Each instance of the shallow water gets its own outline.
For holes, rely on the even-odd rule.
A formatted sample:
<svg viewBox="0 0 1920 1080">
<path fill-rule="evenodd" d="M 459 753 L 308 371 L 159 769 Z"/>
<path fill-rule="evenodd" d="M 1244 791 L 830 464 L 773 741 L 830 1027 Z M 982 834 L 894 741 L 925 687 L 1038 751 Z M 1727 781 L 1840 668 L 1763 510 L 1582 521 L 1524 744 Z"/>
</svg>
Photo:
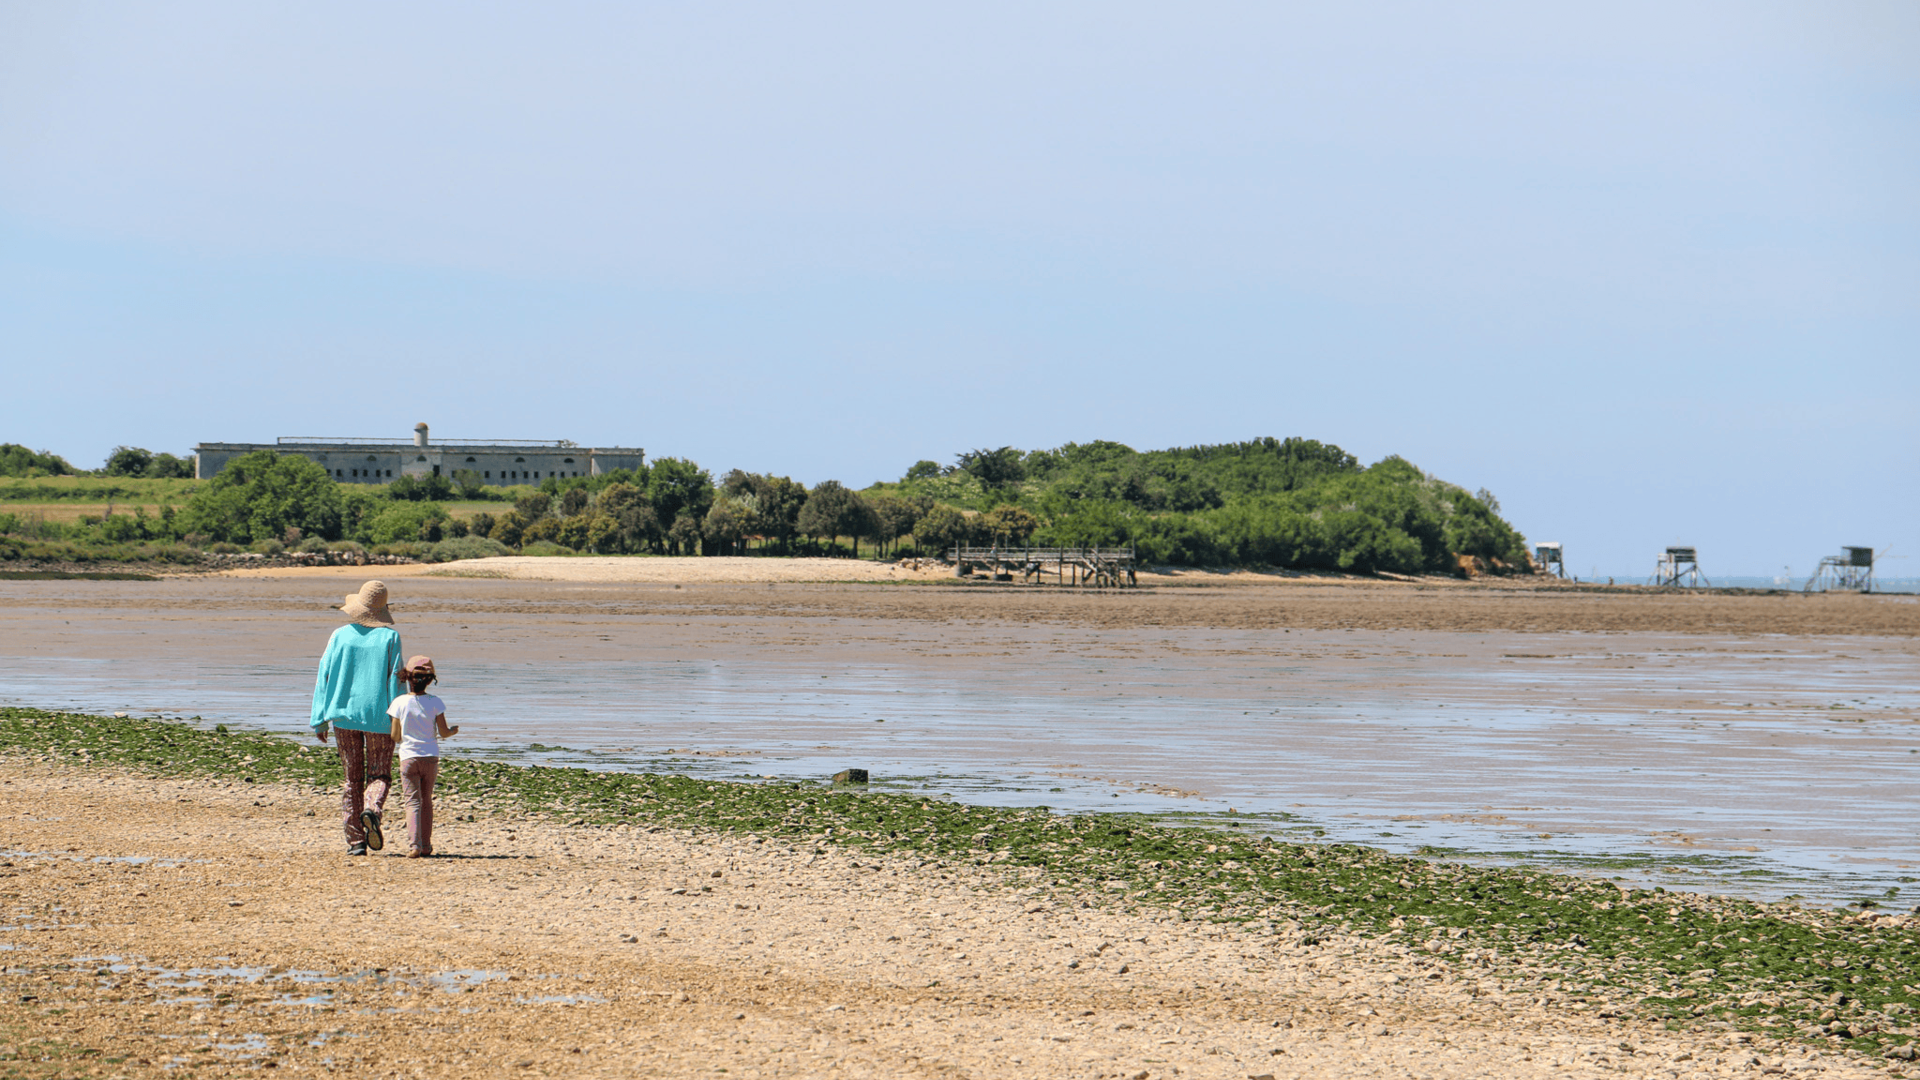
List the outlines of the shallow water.
<svg viewBox="0 0 1920 1080">
<path fill-rule="evenodd" d="M 1361 631 L 1085 630 L 1029 626 L 951 627 L 820 619 L 590 620 L 460 613 L 408 635 L 440 656 L 451 718 L 466 727 L 446 753 L 738 778 L 822 779 L 849 765 L 871 769 L 877 785 L 994 804 L 1127 811 L 1216 822 L 1230 810 L 1240 827 L 1358 842 L 1400 851 L 1435 849 L 1769 898 L 1795 894 L 1829 903 L 1873 895 L 1889 907 L 1910 907 L 1920 867 L 1916 647 L 1904 639 Z M 125 616 L 68 631 L 65 641 L 0 658 L 0 703 L 175 715 L 303 733 L 319 630 L 265 621 L 164 622 L 165 648 Z M 254 627 L 239 661 L 233 645 Z"/>
</svg>

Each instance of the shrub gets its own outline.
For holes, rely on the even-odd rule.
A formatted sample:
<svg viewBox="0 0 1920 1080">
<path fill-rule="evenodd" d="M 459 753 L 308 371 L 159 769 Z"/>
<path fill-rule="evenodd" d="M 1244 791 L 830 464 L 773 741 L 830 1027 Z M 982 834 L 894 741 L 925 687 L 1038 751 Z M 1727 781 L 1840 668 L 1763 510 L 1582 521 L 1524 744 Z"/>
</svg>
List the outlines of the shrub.
<svg viewBox="0 0 1920 1080">
<path fill-rule="evenodd" d="M 447 477 L 430 476 L 415 477 L 403 475 L 386 485 L 386 493 L 390 499 L 405 501 L 439 501 L 449 499 L 454 493 L 454 485 Z"/>
<path fill-rule="evenodd" d="M 377 545 L 371 549 L 371 554 L 378 556 L 392 556 L 410 558 L 419 558 L 431 552 L 433 545 L 421 542 L 400 541 L 391 543 Z"/>
<path fill-rule="evenodd" d="M 507 512 L 494 519 L 493 524 L 487 535 L 491 538 L 500 541 L 509 546 L 519 545 L 530 523 L 529 519 L 520 510 L 516 509 Z"/>
<path fill-rule="evenodd" d="M 329 543 L 320 537 L 312 537 L 301 541 L 295 550 L 299 552 L 314 554 L 323 553 L 329 551 Z"/>
<path fill-rule="evenodd" d="M 224 541 L 219 541 L 206 546 L 205 551 L 211 554 L 239 554 L 244 550 L 237 544 Z"/>
<path fill-rule="evenodd" d="M 268 556 L 277 556 L 283 554 L 286 546 L 276 539 L 266 539 L 255 542 L 249 549 L 255 553 Z"/>
<path fill-rule="evenodd" d="M 192 455 L 177 457 L 169 453 L 161 452 L 154 455 L 146 471 L 148 477 L 156 479 L 191 479 L 194 474 L 194 459 Z"/>
<path fill-rule="evenodd" d="M 21 444 L 0 444 L 0 475 L 27 477 L 41 475 L 68 475 L 73 473 L 73 468 L 65 459 L 46 451 L 34 452 Z"/>
<path fill-rule="evenodd" d="M 389 505 L 374 516 L 368 526 L 369 537 L 376 544 L 388 544 L 419 541 L 436 542 L 442 539 L 442 526 L 447 517 L 445 510 L 439 504 L 430 502 L 397 502 Z"/>
<path fill-rule="evenodd" d="M 153 453 L 144 449 L 122 445 L 115 448 L 110 454 L 104 466 L 103 470 L 106 475 L 132 477 L 145 476 L 153 461 Z"/>
<path fill-rule="evenodd" d="M 504 545 L 489 538 L 474 536 L 464 536 L 442 541 L 432 546 L 429 552 L 423 557 L 425 561 L 437 563 L 511 555 L 511 550 Z"/>
<path fill-rule="evenodd" d="M 306 534 L 339 536 L 342 522 L 342 495 L 326 468 L 306 458 L 263 450 L 237 457 L 190 498 L 178 521 L 183 532 L 200 532 L 224 542 L 242 542 L 281 537 L 289 527 L 298 527 Z"/>
<path fill-rule="evenodd" d="M 327 543 L 327 550 L 349 554 L 362 554 L 365 550 L 361 544 L 351 540 L 342 540 Z"/>
<path fill-rule="evenodd" d="M 559 556 L 575 554 L 572 550 L 550 541 L 542 540 L 527 545 L 521 549 L 520 554 L 527 556 Z"/>
<path fill-rule="evenodd" d="M 917 546 L 928 549 L 942 556 L 951 547 L 965 543 L 971 536 L 972 526 L 966 515 L 956 508 L 942 504 L 931 507 L 916 524 L 913 533 Z"/>
</svg>

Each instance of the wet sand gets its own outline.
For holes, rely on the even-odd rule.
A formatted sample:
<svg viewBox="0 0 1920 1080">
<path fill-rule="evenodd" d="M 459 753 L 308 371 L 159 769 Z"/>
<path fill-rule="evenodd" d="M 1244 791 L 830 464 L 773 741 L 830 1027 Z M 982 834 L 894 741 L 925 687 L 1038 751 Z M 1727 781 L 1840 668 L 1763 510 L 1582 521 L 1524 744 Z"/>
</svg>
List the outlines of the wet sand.
<svg viewBox="0 0 1920 1080">
<path fill-rule="evenodd" d="M 408 651 L 435 654 L 447 675 L 442 689 L 479 748 L 524 755 L 531 744 L 570 746 L 578 763 L 721 776 L 822 777 L 852 764 L 934 793 L 1003 804 L 1266 815 L 1266 825 L 1408 851 L 1424 847 L 1506 852 L 1564 867 L 1597 859 L 1635 881 L 1835 902 L 1882 891 L 1920 867 L 1920 850 L 1905 823 L 1918 819 L 1920 604 L 1908 597 L 1702 596 L 1455 584 L 1247 584 L 1157 588 L 1122 596 L 946 585 L 622 584 L 412 576 L 392 580 Z M 336 570 L 129 582 L 0 582 L 0 699 L 34 706 L 201 716 L 301 732 L 313 660 L 339 616 L 330 608 L 364 573 Z M 530 563 L 698 564 L 725 560 L 521 560 Z"/>
<path fill-rule="evenodd" d="M 10 850 L 0 862 L 5 1047 L 10 1066 L 119 1075 L 256 1075 L 264 1065 L 292 1073 L 439 1076 L 1053 1077 L 1458 1077 L 1803 1075 L 1862 1076 L 1904 1073 L 1727 1032 L 1679 1033 L 1611 1015 L 1620 1003 L 1571 1000 L 1556 984 L 1500 983 L 1470 959 L 1450 964 L 1382 942 L 1239 931 L 1118 910 L 1102 896 L 1056 893 L 1020 876 L 667 831 L 569 828 L 529 818 L 486 814 L 447 799 L 434 860 L 343 856 L 331 800 L 307 788 L 163 781 L 10 760 L 0 763 L 0 817 Z"/>
</svg>

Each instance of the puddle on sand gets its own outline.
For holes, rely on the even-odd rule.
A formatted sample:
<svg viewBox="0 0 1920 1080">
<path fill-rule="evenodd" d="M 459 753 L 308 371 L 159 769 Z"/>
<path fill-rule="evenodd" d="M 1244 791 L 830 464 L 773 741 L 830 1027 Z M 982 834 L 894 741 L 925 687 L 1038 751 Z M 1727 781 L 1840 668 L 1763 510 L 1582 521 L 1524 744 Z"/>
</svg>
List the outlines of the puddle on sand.
<svg viewBox="0 0 1920 1080">
<path fill-rule="evenodd" d="M 503 971 L 472 969 L 457 969 L 449 971 L 434 973 L 426 977 L 426 983 L 443 992 L 461 993 L 489 982 L 509 979 L 509 973 Z"/>
<path fill-rule="evenodd" d="M 510 972 L 484 969 L 456 969 L 427 973 L 399 972 L 377 969 L 346 973 L 227 964 L 202 967 L 174 968 L 131 961 L 120 955 L 77 956 L 68 961 L 77 966 L 95 968 L 94 974 L 104 980 L 129 975 L 143 979 L 148 986 L 161 991 L 217 990 L 220 984 L 286 985 L 264 1004 L 289 1007 L 328 1008 L 335 1004 L 333 987 L 364 983 L 374 985 L 395 985 L 457 995 L 494 982 L 511 979 Z M 206 993 L 160 998 L 160 1004 L 230 1007 L 240 1003 L 222 1001 L 218 994 Z M 538 976 L 534 978 L 562 978 L 566 976 Z"/>
</svg>

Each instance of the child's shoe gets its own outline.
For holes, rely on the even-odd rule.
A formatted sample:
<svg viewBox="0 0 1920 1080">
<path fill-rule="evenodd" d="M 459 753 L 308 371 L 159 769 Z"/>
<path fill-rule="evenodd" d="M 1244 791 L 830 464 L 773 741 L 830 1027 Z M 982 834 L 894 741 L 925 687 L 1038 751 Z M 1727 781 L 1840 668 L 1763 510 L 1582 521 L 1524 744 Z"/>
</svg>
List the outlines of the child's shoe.
<svg viewBox="0 0 1920 1080">
<path fill-rule="evenodd" d="M 380 813 L 368 810 L 362 812 L 361 817 L 367 836 L 366 846 L 373 851 L 383 850 L 384 845 L 384 838 L 381 830 Z"/>
<path fill-rule="evenodd" d="M 347 852 L 349 856 L 365 856 L 368 852 L 368 846 L 364 843 L 350 843 Z"/>
</svg>

